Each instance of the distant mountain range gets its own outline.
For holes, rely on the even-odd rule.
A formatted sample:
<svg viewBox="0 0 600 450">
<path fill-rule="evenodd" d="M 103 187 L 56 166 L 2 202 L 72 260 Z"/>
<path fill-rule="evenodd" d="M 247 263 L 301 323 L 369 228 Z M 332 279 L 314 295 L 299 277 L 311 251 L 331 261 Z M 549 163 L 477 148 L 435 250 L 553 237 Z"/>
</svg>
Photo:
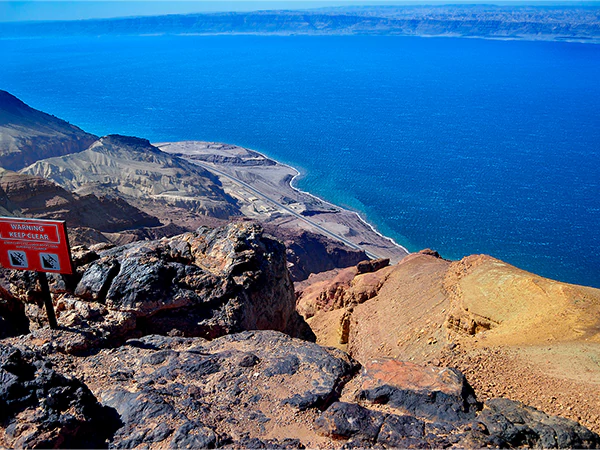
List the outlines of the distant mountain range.
<svg viewBox="0 0 600 450">
<path fill-rule="evenodd" d="M 380 6 L 325 8 L 300 11 L 268 11 L 175 15 L 70 21 L 51 21 L 8 23 L 0 23 L 0 38 L 102 35 L 187 34 L 235 34 L 366 35 L 395 35 L 456 36 L 507 39 L 600 41 L 600 5 L 591 3 L 583 6 L 506 6 L 484 5 L 396 6 Z"/>
</svg>

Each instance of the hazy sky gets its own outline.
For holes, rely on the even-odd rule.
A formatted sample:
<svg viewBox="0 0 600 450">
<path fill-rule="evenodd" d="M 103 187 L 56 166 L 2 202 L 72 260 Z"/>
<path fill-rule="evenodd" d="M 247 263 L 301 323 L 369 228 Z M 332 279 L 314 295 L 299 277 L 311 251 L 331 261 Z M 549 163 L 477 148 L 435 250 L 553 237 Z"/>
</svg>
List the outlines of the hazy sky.
<svg viewBox="0 0 600 450">
<path fill-rule="evenodd" d="M 95 0 L 61 1 L 38 0 L 34 1 L 10 1 L 0 0 L 0 22 L 38 20 L 68 20 L 147 15 L 178 14 L 201 12 L 236 11 L 248 11 L 266 9 L 302 9 L 329 6 L 335 6 L 369 4 L 393 4 L 472 3 L 501 3 L 495 0 L 398 0 L 348 1 L 264 0 L 260 1 L 246 0 L 198 1 L 193 0 L 181 1 L 165 1 L 161 0 L 149 1 L 123 1 L 119 0 L 99 1 Z M 531 4 L 540 2 L 535 0 L 530 0 Z M 574 3 L 566 0 L 563 3 Z M 505 0 L 502 3 L 509 3 Z M 523 4 L 523 0 L 518 1 Z"/>
</svg>

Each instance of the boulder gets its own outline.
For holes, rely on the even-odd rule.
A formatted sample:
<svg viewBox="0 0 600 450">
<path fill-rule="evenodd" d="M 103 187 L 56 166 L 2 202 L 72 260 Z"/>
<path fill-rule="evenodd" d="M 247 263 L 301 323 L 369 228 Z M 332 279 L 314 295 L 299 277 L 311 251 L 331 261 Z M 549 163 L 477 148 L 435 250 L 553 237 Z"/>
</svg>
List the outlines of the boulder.
<svg viewBox="0 0 600 450">
<path fill-rule="evenodd" d="M 520 447 L 547 448 L 596 448 L 600 443 L 600 436 L 575 422 L 561 417 L 550 416 L 539 410 L 508 399 L 492 399 L 483 404 L 476 401 L 473 390 L 458 370 L 422 366 L 396 360 L 382 360 L 371 362 L 348 384 L 339 402 L 334 403 L 315 420 L 315 432 L 332 439 L 346 441 L 343 448 L 368 447 L 391 448 L 446 448 L 450 447 L 467 448 L 515 448 Z"/>
<path fill-rule="evenodd" d="M 281 243 L 263 234 L 263 229 L 254 223 L 237 222 L 215 230 L 205 229 L 168 239 L 139 242 L 101 252 L 99 259 L 89 264 L 75 290 L 75 296 L 104 304 L 108 310 L 135 314 L 140 332 L 165 334 L 174 330 L 188 336 L 198 336 L 213 338 L 226 334 L 249 329 L 272 329 L 298 336 L 310 338 L 310 330 L 295 310 L 295 298 L 285 259 L 285 249 Z"/>
<path fill-rule="evenodd" d="M 385 404 L 406 414 L 415 415 L 430 420 L 455 421 L 473 418 L 480 407 L 476 400 L 474 392 L 462 373 L 452 368 L 427 367 L 408 362 L 391 359 L 371 360 L 363 368 L 361 388 L 358 397 L 372 403 L 379 404 Z"/>
<path fill-rule="evenodd" d="M 358 274 L 368 273 L 377 271 L 385 267 L 389 266 L 390 260 L 389 258 L 381 258 L 383 259 L 369 260 L 359 262 L 356 266 Z"/>
</svg>

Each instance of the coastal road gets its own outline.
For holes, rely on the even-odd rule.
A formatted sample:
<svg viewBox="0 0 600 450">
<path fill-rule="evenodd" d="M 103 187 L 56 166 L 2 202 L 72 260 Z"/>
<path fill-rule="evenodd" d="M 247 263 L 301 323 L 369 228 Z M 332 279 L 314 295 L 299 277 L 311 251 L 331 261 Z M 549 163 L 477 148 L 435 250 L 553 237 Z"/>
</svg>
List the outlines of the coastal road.
<svg viewBox="0 0 600 450">
<path fill-rule="evenodd" d="M 339 235 L 329 230 L 317 223 L 305 217 L 286 206 L 269 197 L 249 184 L 233 176 L 211 166 L 207 164 L 201 163 L 195 160 L 186 158 L 186 155 L 181 154 L 177 156 L 185 158 L 192 163 L 201 167 L 208 171 L 215 173 L 216 175 L 224 177 L 237 184 L 247 189 L 256 195 L 276 206 L 278 208 L 317 229 L 324 234 L 345 244 L 354 249 L 364 251 L 367 256 L 372 259 L 379 259 L 379 256 L 369 251 Z"/>
</svg>

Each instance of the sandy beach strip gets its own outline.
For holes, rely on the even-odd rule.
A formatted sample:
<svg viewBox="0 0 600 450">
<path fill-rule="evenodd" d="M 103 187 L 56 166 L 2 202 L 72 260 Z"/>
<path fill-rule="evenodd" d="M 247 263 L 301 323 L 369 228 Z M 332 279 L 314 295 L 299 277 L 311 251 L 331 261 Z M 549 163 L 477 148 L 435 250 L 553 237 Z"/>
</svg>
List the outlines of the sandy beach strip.
<svg viewBox="0 0 600 450">
<path fill-rule="evenodd" d="M 370 258 L 389 258 L 394 264 L 410 253 L 408 250 L 379 232 L 356 212 L 342 208 L 294 186 L 294 181 L 300 176 L 300 172 L 294 167 L 279 162 L 259 152 L 234 145 L 200 141 L 153 143 L 164 152 L 177 155 L 215 174 L 221 182 L 225 191 L 237 199 L 245 216 L 267 223 L 295 229 L 303 229 L 321 234 L 344 243 L 352 248 L 364 250 Z"/>
</svg>

